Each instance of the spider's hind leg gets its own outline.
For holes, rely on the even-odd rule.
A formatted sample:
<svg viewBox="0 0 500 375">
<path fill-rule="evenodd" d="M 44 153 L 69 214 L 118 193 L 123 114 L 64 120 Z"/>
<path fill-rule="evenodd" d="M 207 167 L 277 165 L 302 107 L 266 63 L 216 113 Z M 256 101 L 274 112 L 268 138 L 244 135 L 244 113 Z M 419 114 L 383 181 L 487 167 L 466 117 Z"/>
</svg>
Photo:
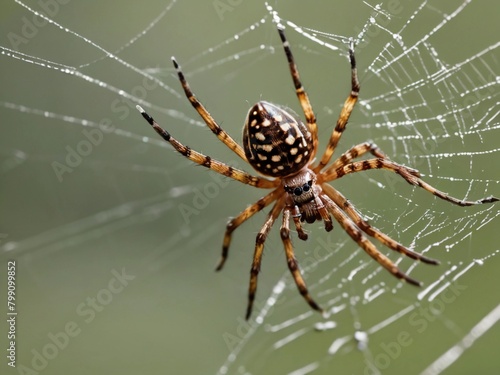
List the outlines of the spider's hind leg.
<svg viewBox="0 0 500 375">
<path fill-rule="evenodd" d="M 409 257 L 410 258 L 421 261 L 425 263 L 435 265 L 439 264 L 439 261 L 424 256 L 407 248 L 372 226 L 359 215 L 354 208 L 342 194 L 328 184 L 322 185 L 326 195 L 334 201 L 351 219 L 355 223 L 357 227 L 370 236 L 377 239 L 384 245 L 391 249 Z"/>
<path fill-rule="evenodd" d="M 421 286 L 422 283 L 410 277 L 400 270 L 395 263 L 394 263 L 377 249 L 375 245 L 363 235 L 362 231 L 346 214 L 342 209 L 325 194 L 320 197 L 325 200 L 326 205 L 336 220 L 347 233 L 366 253 L 397 278 L 416 286 Z"/>
<path fill-rule="evenodd" d="M 243 148 L 226 132 L 221 128 L 199 100 L 195 96 L 190 87 L 179 65 L 174 57 L 172 57 L 172 61 L 177 73 L 179 80 L 187 98 L 209 128 L 217 137 L 223 143 L 245 161 L 247 161 Z"/>
</svg>

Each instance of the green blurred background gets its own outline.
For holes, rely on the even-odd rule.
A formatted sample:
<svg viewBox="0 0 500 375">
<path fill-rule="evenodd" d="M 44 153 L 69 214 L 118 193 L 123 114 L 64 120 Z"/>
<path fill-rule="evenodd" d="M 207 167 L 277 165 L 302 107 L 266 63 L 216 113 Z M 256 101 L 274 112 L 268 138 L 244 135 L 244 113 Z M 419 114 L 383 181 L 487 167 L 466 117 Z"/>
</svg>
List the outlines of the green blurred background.
<svg viewBox="0 0 500 375">
<path fill-rule="evenodd" d="M 17 261 L 17 364 L 32 368 L 35 360 L 39 371 L 18 373 L 79 374 L 215 374 L 230 353 L 229 337 L 239 340 L 249 327 L 242 324 L 254 237 L 266 217 L 261 213 L 235 233 L 227 267 L 218 275 L 213 270 L 219 255 L 225 222 L 264 193 L 221 178 L 183 159 L 162 143 L 134 109 L 134 104 L 106 88 L 60 71 L 25 62 L 5 55 L 0 56 L 1 117 L 0 158 L 1 305 L 5 306 L 7 261 Z M 160 89 L 144 90 L 143 76 L 107 57 L 102 51 L 54 25 L 38 25 L 19 47 L 19 52 L 78 68 L 82 73 L 138 96 L 157 106 L 147 110 L 179 140 L 210 156 L 244 165 L 199 123 L 199 119 L 181 94 L 169 57 L 176 55 L 197 95 L 220 123 L 239 142 L 244 117 L 250 105 L 261 99 L 287 105 L 299 111 L 277 34 L 262 1 L 178 1 L 148 33 L 118 56 L 138 69 L 149 69 L 178 95 Z M 440 269 L 420 265 L 412 274 L 429 285 L 454 264 L 464 268 L 475 259 L 489 257 L 483 267 L 474 267 L 459 281 L 467 287 L 421 335 L 403 318 L 370 337 L 370 352 L 356 350 L 354 343 L 337 356 L 327 356 L 327 348 L 335 339 L 368 328 L 415 302 L 417 291 L 406 286 L 373 303 L 344 309 L 346 313 L 334 319 L 339 328 L 321 333 L 311 331 L 317 315 L 291 327 L 309 332 L 292 346 L 274 351 L 275 337 L 261 325 L 228 373 L 285 374 L 316 360 L 321 364 L 313 373 L 365 374 L 367 364 L 403 331 L 410 331 L 412 340 L 382 373 L 419 373 L 456 342 L 498 304 L 498 237 L 498 210 L 473 207 L 465 212 L 399 183 L 397 192 L 379 188 L 365 177 L 355 176 L 336 185 L 379 227 L 408 245 L 420 233 L 426 233 L 417 250 L 451 237 L 451 251 L 436 249 L 428 254 L 444 261 Z M 54 8 L 54 20 L 112 53 L 142 31 L 165 9 L 167 2 L 68 2 Z M 322 147 L 349 89 L 349 73 L 347 59 L 289 30 L 288 35 L 320 123 Z M 453 152 L 497 149 L 489 154 L 433 167 L 434 158 L 417 167 L 440 175 L 491 181 L 471 185 L 442 181 L 440 187 L 457 196 L 500 195 L 498 164 L 498 130 L 488 130 L 483 139 L 454 137 L 440 147 Z M 431 40 L 442 60 L 454 65 L 497 42 L 498 2 L 475 1 Z M 356 36 L 373 11 L 362 2 L 342 0 L 332 3 L 324 1 L 275 1 L 271 5 L 285 18 L 304 26 L 334 34 Z M 357 250 L 355 260 L 331 276 L 331 288 L 363 261 L 371 271 L 377 270 L 338 227 L 328 235 L 317 225 L 308 227 L 312 238 L 309 245 L 296 241 L 298 260 L 322 239 L 343 250 L 308 274 L 308 281 L 313 284 Z M 495 325 L 445 374 L 499 373 L 500 361 L 494 354 L 500 342 L 500 329 Z M 65 163 L 69 150 L 77 150 L 87 138 L 79 120 L 46 117 L 4 107 L 6 102 L 108 125 L 108 132 L 90 133 L 99 139 L 69 171 L 55 175 L 53 162 Z M 360 110 L 354 114 L 341 150 L 370 138 L 403 163 L 408 150 L 390 141 L 390 129 L 360 126 L 371 122 Z M 257 296 L 261 304 L 287 269 L 277 231 L 270 232 Z M 20 35 L 27 22 L 34 22 L 32 13 L 10 0 L 0 4 L 0 45 L 11 48 L 13 33 Z M 380 33 L 358 52 L 363 97 L 376 95 L 380 82 L 366 69 L 391 37 Z M 271 325 L 309 310 L 293 286 L 285 291 L 287 303 L 276 306 Z M 436 3 L 413 25 L 416 39 L 420 38 L 461 2 L 456 2 L 448 8 Z M 400 28 L 419 5 L 401 1 L 402 12 L 391 20 L 391 31 Z M 440 217 L 451 224 L 433 233 L 422 224 L 411 230 L 413 221 Z M 343 292 L 359 297 L 366 288 L 356 277 Z M 235 41 L 231 38 L 267 15 L 267 22 Z M 0 343 L 7 348 L 5 318 L 1 319 Z M 398 283 L 380 271 L 376 276 L 390 287 Z M 323 302 L 336 297 L 334 288 L 317 300 Z M 51 353 L 52 337 L 59 337 L 61 348 Z M 429 110 L 437 115 L 439 99 L 437 92 Z M 2 373 L 15 374 L 2 356 Z M 462 228 L 460 217 L 478 216 Z M 491 69 L 498 74 L 498 51 Z M 66 329 L 75 334 L 66 341 L 62 338 Z M 161 108 L 178 111 L 171 115 L 161 112 Z M 38 359 L 45 348 L 49 360 Z M 411 202 L 398 196 L 411 195 Z M 401 263 L 406 270 L 413 262 Z M 197 198 L 200 191 L 209 199 Z M 38 11 L 41 4 L 30 3 Z"/>
</svg>

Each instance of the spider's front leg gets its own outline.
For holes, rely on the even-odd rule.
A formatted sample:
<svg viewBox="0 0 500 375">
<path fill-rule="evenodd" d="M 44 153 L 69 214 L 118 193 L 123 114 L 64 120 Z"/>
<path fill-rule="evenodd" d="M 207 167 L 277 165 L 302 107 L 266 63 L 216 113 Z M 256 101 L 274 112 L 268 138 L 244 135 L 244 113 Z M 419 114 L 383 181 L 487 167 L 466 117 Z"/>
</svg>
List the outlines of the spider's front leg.
<svg viewBox="0 0 500 375">
<path fill-rule="evenodd" d="M 264 246 L 268 234 L 275 220 L 284 207 L 284 199 L 279 199 L 275 204 L 269 214 L 264 224 L 257 235 L 253 261 L 250 273 L 250 279 L 248 299 L 248 304 L 246 314 L 246 321 L 250 318 L 257 288 L 258 275 L 260 270 Z"/>
<path fill-rule="evenodd" d="M 292 209 L 292 216 L 298 235 L 299 239 L 304 240 L 304 241 L 308 239 L 308 236 L 303 229 L 300 221 L 301 215 L 299 208 L 295 205 L 294 205 Z"/>
<path fill-rule="evenodd" d="M 217 137 L 221 141 L 241 158 L 245 161 L 247 161 L 243 148 L 238 143 L 233 140 L 233 138 L 220 127 L 203 105 L 195 96 L 186 80 L 184 75 L 179 65 L 174 57 L 172 57 L 172 61 L 183 89 L 187 98 L 209 128 Z"/>
<path fill-rule="evenodd" d="M 198 152 L 183 144 L 176 139 L 167 131 L 158 124 L 141 106 L 137 105 L 136 107 L 143 117 L 164 140 L 172 145 L 174 149 L 188 159 L 196 163 L 212 170 L 220 174 L 248 185 L 260 188 L 274 188 L 279 184 L 279 180 L 270 180 L 260 177 L 253 176 L 242 170 L 233 167 Z"/>
<path fill-rule="evenodd" d="M 231 242 L 232 234 L 238 227 L 253 216 L 253 215 L 262 210 L 279 197 L 279 195 L 283 193 L 281 188 L 277 188 L 270 193 L 263 197 L 253 204 L 249 206 L 244 210 L 236 217 L 230 219 L 226 226 L 226 230 L 224 235 L 222 251 L 222 255 L 220 260 L 216 268 L 216 271 L 220 271 L 223 267 L 228 256 L 229 248 Z"/>
<path fill-rule="evenodd" d="M 349 119 L 354 107 L 358 100 L 360 88 L 357 72 L 356 62 L 354 52 L 354 45 L 352 42 L 349 49 L 349 57 L 351 68 L 351 91 L 343 106 L 335 127 L 331 135 L 326 149 L 318 164 L 312 170 L 317 173 L 328 164 L 347 125 Z"/>
<path fill-rule="evenodd" d="M 312 135 L 313 149 L 313 158 L 318 146 L 318 130 L 316 122 L 316 118 L 313 109 L 306 91 L 305 90 L 301 81 L 298 69 L 288 41 L 286 38 L 283 27 L 278 25 L 278 30 L 289 66 L 290 71 L 296 92 L 297 97 L 304 113 L 307 125 Z"/>
<path fill-rule="evenodd" d="M 312 298 L 309 293 L 307 287 L 303 278 L 300 271 L 297 261 L 294 254 L 293 247 L 290 238 L 289 222 L 290 216 L 290 210 L 286 207 L 283 213 L 282 225 L 280 229 L 280 235 L 284 245 L 285 251 L 288 267 L 293 277 L 298 289 L 300 293 L 311 307 L 312 308 L 320 312 L 324 312 L 319 306 Z"/>
</svg>

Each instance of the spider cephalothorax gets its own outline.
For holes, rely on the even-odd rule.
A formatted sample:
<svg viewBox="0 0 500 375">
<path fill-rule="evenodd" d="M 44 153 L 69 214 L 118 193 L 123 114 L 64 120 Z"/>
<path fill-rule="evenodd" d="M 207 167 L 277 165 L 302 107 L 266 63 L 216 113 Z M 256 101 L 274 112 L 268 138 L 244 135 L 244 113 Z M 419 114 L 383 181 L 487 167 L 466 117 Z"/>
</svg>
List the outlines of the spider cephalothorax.
<svg viewBox="0 0 500 375">
<path fill-rule="evenodd" d="M 293 218 L 300 218 L 301 222 L 313 223 L 317 220 L 325 220 L 325 228 L 328 232 L 333 228 L 330 217 L 321 198 L 322 190 L 321 186 L 316 183 L 316 175 L 310 168 L 304 168 L 297 173 L 283 178 L 283 186 L 287 195 L 286 202 L 286 206 L 292 209 Z M 299 232 L 299 237 L 302 237 L 300 231 Z"/>
<path fill-rule="evenodd" d="M 272 189 L 269 193 L 244 210 L 227 224 L 222 247 L 222 256 L 216 270 L 221 270 L 227 258 L 233 231 L 255 214 L 274 202 L 265 222 L 257 235 L 251 271 L 246 318 L 250 317 L 255 296 L 265 240 L 278 215 L 283 212 L 280 231 L 288 266 L 300 293 L 314 310 L 322 311 L 309 294 L 297 264 L 290 238 L 289 220 L 293 220 L 299 239 L 306 240 L 307 235 L 302 228 L 301 222 L 313 223 L 317 220 L 323 221 L 327 232 L 333 228 L 331 215 L 354 241 L 370 256 L 397 278 L 418 286 L 419 282 L 402 272 L 390 259 L 380 252 L 366 236 L 370 236 L 389 248 L 416 260 L 431 264 L 439 264 L 436 260 L 428 258 L 407 248 L 372 226 L 360 215 L 343 195 L 328 183 L 351 173 L 374 169 L 384 169 L 398 174 L 410 184 L 420 187 L 442 199 L 460 206 L 467 206 L 498 201 L 493 195 L 476 201 L 460 200 L 438 190 L 421 179 L 417 170 L 392 162 L 374 143 L 366 142 L 354 146 L 342 154 L 330 165 L 330 160 L 345 128 L 358 96 L 359 89 L 353 45 L 348 49 L 351 68 L 351 91 L 343 106 L 324 153 L 316 165 L 312 165 L 318 143 L 316 119 L 310 102 L 300 80 L 297 68 L 282 26 L 277 27 L 285 51 L 296 93 L 305 116 L 305 124 L 284 108 L 262 101 L 254 105 L 249 111 L 243 132 L 244 148 L 234 141 L 216 122 L 192 92 L 174 58 L 173 62 L 186 96 L 211 130 L 224 144 L 259 172 L 275 179 L 254 176 L 197 152 L 177 141 L 138 105 L 138 110 L 159 135 L 180 153 L 192 161 L 233 179 L 254 187 Z M 370 153 L 374 158 L 357 161 L 352 160 Z"/>
</svg>

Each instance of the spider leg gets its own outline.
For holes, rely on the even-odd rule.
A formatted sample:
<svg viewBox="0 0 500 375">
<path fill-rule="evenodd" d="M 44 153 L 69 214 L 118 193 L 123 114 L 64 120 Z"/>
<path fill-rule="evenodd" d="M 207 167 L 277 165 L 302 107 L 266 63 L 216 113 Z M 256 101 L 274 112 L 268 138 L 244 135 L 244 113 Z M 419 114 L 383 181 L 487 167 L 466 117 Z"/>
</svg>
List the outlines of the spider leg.
<svg viewBox="0 0 500 375">
<path fill-rule="evenodd" d="M 391 249 L 407 256 L 412 259 L 419 260 L 425 263 L 437 265 L 439 261 L 426 257 L 407 248 L 380 231 L 373 227 L 361 217 L 351 204 L 341 193 L 331 186 L 327 184 L 322 184 L 323 190 L 328 197 L 350 217 L 357 227 L 370 236 L 375 238 L 381 242 L 384 245 Z"/>
<path fill-rule="evenodd" d="M 330 211 L 336 220 L 347 233 L 366 253 L 396 277 L 409 283 L 416 286 L 421 286 L 422 284 L 418 281 L 410 277 L 404 273 L 387 257 L 378 250 L 373 243 L 364 236 L 361 230 L 327 195 L 323 194 L 321 196 L 327 205 Z"/>
<path fill-rule="evenodd" d="M 290 44 L 287 40 L 282 26 L 278 26 L 278 30 L 287 59 L 290 71 L 298 99 L 304 113 L 308 127 L 311 132 L 313 143 L 313 155 L 311 155 L 311 160 L 313 159 L 318 145 L 318 132 L 315 115 L 311 104 L 307 94 L 301 82 L 299 72 L 290 48 Z"/>
<path fill-rule="evenodd" d="M 284 244 L 285 251 L 288 267 L 293 277 L 298 289 L 300 293 L 311 307 L 316 310 L 323 313 L 323 311 L 319 306 L 312 298 L 309 293 L 307 287 L 303 278 L 300 271 L 297 261 L 294 254 L 293 247 L 290 238 L 289 222 L 290 216 L 290 210 L 286 207 L 283 213 L 282 224 L 280 231 L 280 235 L 282 240 Z"/>
<path fill-rule="evenodd" d="M 228 256 L 229 247 L 231 242 L 232 233 L 242 224 L 249 219 L 255 214 L 263 209 L 278 198 L 280 194 L 284 194 L 281 188 L 279 188 L 272 191 L 272 192 L 261 198 L 253 204 L 241 212 L 237 217 L 233 218 L 227 223 L 223 241 L 222 255 L 220 260 L 216 268 L 216 271 L 220 271 L 223 267 Z"/>
<path fill-rule="evenodd" d="M 250 273 L 250 279 L 247 310 L 246 313 L 246 321 L 250 318 L 257 288 L 258 275 L 260 271 L 261 262 L 264 248 L 264 243 L 271 228 L 284 206 L 284 200 L 280 199 L 275 204 L 269 214 L 264 224 L 257 235 L 253 261 Z"/>
<path fill-rule="evenodd" d="M 176 70 L 179 79 L 186 96 L 196 110 L 203 119 L 206 124 L 217 137 L 220 140 L 229 148 L 245 161 L 247 161 L 243 148 L 227 133 L 221 128 L 202 104 L 198 100 L 193 93 L 183 74 L 179 65 L 173 56 L 172 61 Z"/>
<path fill-rule="evenodd" d="M 333 224 L 331 218 L 332 217 L 328 214 L 328 210 L 323 203 L 323 201 L 318 197 L 315 198 L 316 207 L 321 217 L 325 224 L 325 229 L 328 233 L 329 232 L 334 229 L 333 228 Z"/>
<path fill-rule="evenodd" d="M 334 180 L 343 176 L 346 174 L 356 172 L 373 169 L 386 169 L 398 174 L 406 180 L 409 184 L 420 187 L 438 197 L 451 203 L 461 206 L 469 206 L 478 204 L 491 203 L 498 201 L 499 199 L 492 196 L 473 201 L 461 200 L 448 195 L 448 194 L 438 190 L 419 178 L 420 174 L 417 170 L 401 165 L 386 159 L 376 158 L 349 163 L 334 170 L 329 168 L 323 172 L 317 180 L 324 182 Z"/>
<path fill-rule="evenodd" d="M 325 230 L 328 232 L 333 229 L 333 224 L 329 213 L 322 200 L 317 196 L 314 197 L 315 205 L 315 212 L 311 214 L 306 214 L 305 217 L 311 216 L 318 220 L 323 220 L 325 225 Z M 308 236 L 304 231 L 301 224 L 301 219 L 304 220 L 299 208 L 292 199 L 289 198 L 286 206 L 286 210 L 291 212 L 294 223 L 297 230 L 298 236 L 302 240 L 307 240 Z"/>
<path fill-rule="evenodd" d="M 332 133 L 326 149 L 318 165 L 313 168 L 313 171 L 317 173 L 328 164 L 335 149 L 345 129 L 352 111 L 358 99 L 360 87 L 357 74 L 357 71 L 353 44 L 350 45 L 349 52 L 349 56 L 351 67 L 351 91 L 342 108 L 335 127 Z"/>
<path fill-rule="evenodd" d="M 370 159 L 346 163 L 335 168 L 333 164 L 319 174 L 321 182 L 331 181 L 342 177 L 347 174 L 374 169 L 386 169 L 402 175 L 407 181 L 412 178 L 416 178 L 420 177 L 419 172 L 415 169 L 400 165 L 388 159 L 380 158 L 373 158 L 375 159 Z"/>
<path fill-rule="evenodd" d="M 226 164 L 204 155 L 182 144 L 174 138 L 153 119 L 150 115 L 146 113 L 142 107 L 136 106 L 137 108 L 144 118 L 165 141 L 169 142 L 174 148 L 178 152 L 190 160 L 194 162 L 217 172 L 220 174 L 241 182 L 248 185 L 260 188 L 274 188 L 279 184 L 279 180 L 273 180 L 273 181 L 258 177 L 253 176 L 241 170 L 232 167 Z"/>
<path fill-rule="evenodd" d="M 301 215 L 300 211 L 297 205 L 293 205 L 292 211 L 293 211 L 292 217 L 298 234 L 299 239 L 303 240 L 307 240 L 308 236 L 304 231 L 302 227 L 301 220 L 300 222 Z"/>
<path fill-rule="evenodd" d="M 329 166 L 328 165 L 328 170 L 332 169 L 332 170 L 349 163 L 354 159 L 362 156 L 369 152 L 376 157 L 386 159 L 388 159 L 384 152 L 374 143 L 370 142 L 365 142 L 354 146 L 345 152 L 339 157 Z"/>
</svg>

